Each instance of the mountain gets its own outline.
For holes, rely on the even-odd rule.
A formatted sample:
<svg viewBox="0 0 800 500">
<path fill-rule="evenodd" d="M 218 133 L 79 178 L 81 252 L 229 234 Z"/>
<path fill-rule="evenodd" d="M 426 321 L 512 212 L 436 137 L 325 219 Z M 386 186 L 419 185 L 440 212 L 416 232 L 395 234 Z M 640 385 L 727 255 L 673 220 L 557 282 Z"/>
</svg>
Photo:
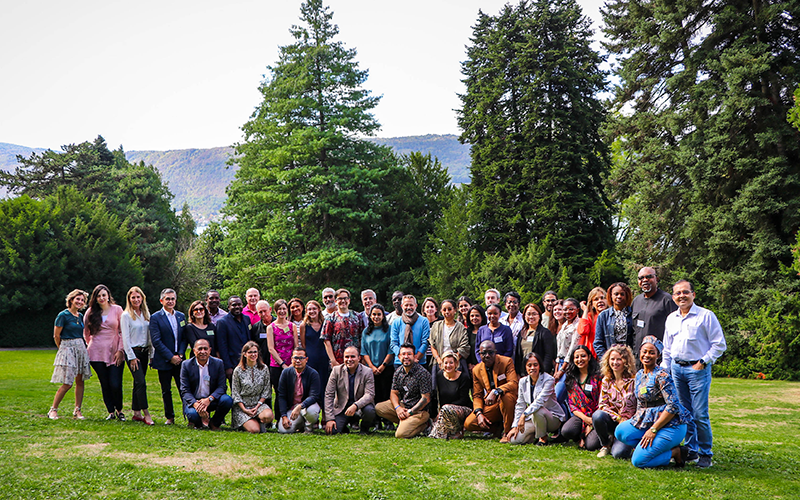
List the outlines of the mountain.
<svg viewBox="0 0 800 500">
<path fill-rule="evenodd" d="M 227 161 L 234 154 L 231 147 L 218 148 L 159 151 L 127 151 L 126 156 L 131 163 L 143 162 L 152 165 L 158 170 L 174 195 L 173 206 L 178 211 L 186 201 L 199 226 L 203 227 L 213 220 L 218 219 L 226 197 L 225 189 L 234 178 L 237 165 L 228 166 Z M 371 141 L 391 147 L 400 155 L 416 151 L 433 154 L 448 170 L 454 183 L 469 183 L 470 147 L 459 143 L 456 135 L 425 135 L 387 138 L 370 138 Z M 40 152 L 45 150 L 4 143 L 0 143 L 0 169 L 8 171 L 17 166 L 16 155 L 28 156 L 33 152 Z M 0 190 L 0 197 L 6 193 Z"/>
</svg>

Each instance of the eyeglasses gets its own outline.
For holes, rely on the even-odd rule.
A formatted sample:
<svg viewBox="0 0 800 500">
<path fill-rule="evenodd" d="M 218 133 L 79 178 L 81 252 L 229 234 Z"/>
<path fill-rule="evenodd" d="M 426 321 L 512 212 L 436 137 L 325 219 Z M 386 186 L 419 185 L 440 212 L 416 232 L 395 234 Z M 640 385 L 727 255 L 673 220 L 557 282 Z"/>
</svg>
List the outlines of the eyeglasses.
<svg viewBox="0 0 800 500">
<path fill-rule="evenodd" d="M 250 355 L 254 354 L 258 355 L 257 354 L 260 352 L 256 350 L 257 351 L 247 351 L 246 354 Z"/>
<path fill-rule="evenodd" d="M 292 356 L 291 360 L 298 360 L 298 361 L 306 359 L 306 357 L 304 356 Z"/>
<path fill-rule="evenodd" d="M 687 296 L 695 292 L 688 290 L 678 290 L 680 291 L 675 291 L 673 292 L 673 296 L 678 296 L 685 295 Z"/>
<path fill-rule="evenodd" d="M 196 347 L 195 350 L 200 351 L 210 351 L 210 348 L 208 347 Z"/>
<path fill-rule="evenodd" d="M 648 275 L 638 276 L 638 280 L 640 281 L 645 280 L 652 279 L 656 277 L 654 274 L 646 274 Z"/>
<path fill-rule="evenodd" d="M 204 308 L 200 307 L 193 309 L 193 312 L 204 312 L 205 310 Z"/>
<path fill-rule="evenodd" d="M 345 296 L 341 296 L 343 297 L 338 297 L 337 296 L 336 301 L 344 301 L 349 300 L 349 297 Z"/>
<path fill-rule="evenodd" d="M 514 304 L 518 305 L 519 303 L 519 301 L 515 300 L 508 300 L 504 303 L 509 304 Z"/>
<path fill-rule="evenodd" d="M 331 295 L 325 295 L 324 294 L 323 299 L 331 299 L 335 296 Z"/>
<path fill-rule="evenodd" d="M 484 350 L 480 351 L 479 352 L 479 353 L 481 356 L 492 355 L 496 353 L 496 350 L 482 351 Z"/>
<path fill-rule="evenodd" d="M 174 297 L 165 297 L 161 300 L 168 301 L 174 301 L 177 299 Z"/>
</svg>

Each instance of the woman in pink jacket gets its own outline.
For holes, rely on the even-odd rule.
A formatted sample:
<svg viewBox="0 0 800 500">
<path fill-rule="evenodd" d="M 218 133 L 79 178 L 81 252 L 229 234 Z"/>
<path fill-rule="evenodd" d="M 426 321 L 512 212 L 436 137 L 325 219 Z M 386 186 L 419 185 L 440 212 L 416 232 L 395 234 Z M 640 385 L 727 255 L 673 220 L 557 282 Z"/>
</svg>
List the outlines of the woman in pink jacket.
<svg viewBox="0 0 800 500">
<path fill-rule="evenodd" d="M 124 421 L 125 417 L 122 411 L 122 403 L 123 399 L 122 386 L 124 355 L 120 326 L 120 321 L 123 311 L 121 307 L 115 303 L 108 288 L 101 284 L 95 287 L 90 298 L 89 307 L 84 316 L 84 337 L 86 341 L 91 366 L 97 375 L 101 386 L 103 399 L 108 413 L 106 420 L 118 419 Z"/>
</svg>

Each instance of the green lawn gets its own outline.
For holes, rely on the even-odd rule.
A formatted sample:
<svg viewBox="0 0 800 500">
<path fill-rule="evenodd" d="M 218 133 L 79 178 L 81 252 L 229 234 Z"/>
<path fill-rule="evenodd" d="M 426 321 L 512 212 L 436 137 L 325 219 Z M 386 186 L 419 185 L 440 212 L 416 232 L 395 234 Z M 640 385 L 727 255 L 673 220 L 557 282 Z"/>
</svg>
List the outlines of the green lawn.
<svg viewBox="0 0 800 500">
<path fill-rule="evenodd" d="M 84 406 L 85 422 L 66 417 L 54 422 L 45 418 L 57 386 L 49 383 L 55 351 L 0 351 L 0 471 L 3 477 L 0 498 L 22 499 L 45 498 L 194 499 L 375 498 L 461 499 L 566 497 L 607 499 L 628 498 L 738 498 L 750 500 L 766 498 L 799 498 L 800 474 L 800 383 L 715 378 L 712 384 L 711 409 L 715 443 L 714 467 L 705 471 L 689 465 L 686 469 L 636 470 L 626 460 L 600 459 L 573 446 L 513 447 L 476 436 L 448 442 L 422 438 L 401 442 L 386 432 L 371 436 L 279 435 L 274 432 L 258 435 L 225 431 L 215 433 L 190 430 L 183 425 L 164 427 L 156 373 L 148 373 L 148 397 L 158 425 L 151 427 L 130 421 L 130 373 L 125 373 L 125 397 L 129 422 L 106 421 L 96 376 L 88 381 Z M 60 409 L 62 416 L 70 415 L 74 397 L 71 390 Z"/>
</svg>

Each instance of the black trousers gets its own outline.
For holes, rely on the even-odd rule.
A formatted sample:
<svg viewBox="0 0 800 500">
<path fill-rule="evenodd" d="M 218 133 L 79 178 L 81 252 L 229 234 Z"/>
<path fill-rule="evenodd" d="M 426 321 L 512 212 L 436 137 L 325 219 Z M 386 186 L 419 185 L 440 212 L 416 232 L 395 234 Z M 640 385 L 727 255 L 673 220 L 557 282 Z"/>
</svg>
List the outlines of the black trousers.
<svg viewBox="0 0 800 500">
<path fill-rule="evenodd" d="M 133 379 L 132 402 L 131 407 L 133 411 L 139 411 L 148 408 L 146 385 L 146 376 L 149 358 L 149 349 L 145 348 L 134 348 L 134 352 L 138 361 L 138 370 L 131 369 L 130 361 L 128 361 L 128 366 L 131 372 Z"/>
<path fill-rule="evenodd" d="M 361 416 L 355 415 L 351 417 L 346 416 L 344 411 L 334 417 L 336 428 L 331 434 L 349 433 L 348 424 L 355 423 L 360 423 L 360 430 L 363 432 L 367 432 L 374 422 L 376 418 L 376 412 L 374 404 L 369 404 L 361 409 Z"/>
<path fill-rule="evenodd" d="M 583 421 L 576 416 L 573 416 L 565 422 L 562 427 L 561 432 L 562 437 L 567 441 L 572 440 L 579 443 L 581 437 Z M 594 427 L 591 432 L 585 438 L 585 445 L 587 450 L 591 451 L 598 450 L 601 446 L 600 440 Z"/>
<path fill-rule="evenodd" d="M 103 400 L 108 413 L 113 413 L 116 411 L 122 411 L 123 397 L 122 389 L 123 367 L 114 365 L 107 366 L 105 362 L 93 362 L 89 362 L 97 376 L 101 386 Z"/>
<path fill-rule="evenodd" d="M 171 369 L 165 370 L 158 370 L 158 374 L 164 408 L 165 417 L 170 420 L 175 418 L 171 387 L 172 381 L 174 380 L 176 388 L 180 391 L 180 364 L 176 365 L 173 365 Z"/>
</svg>

